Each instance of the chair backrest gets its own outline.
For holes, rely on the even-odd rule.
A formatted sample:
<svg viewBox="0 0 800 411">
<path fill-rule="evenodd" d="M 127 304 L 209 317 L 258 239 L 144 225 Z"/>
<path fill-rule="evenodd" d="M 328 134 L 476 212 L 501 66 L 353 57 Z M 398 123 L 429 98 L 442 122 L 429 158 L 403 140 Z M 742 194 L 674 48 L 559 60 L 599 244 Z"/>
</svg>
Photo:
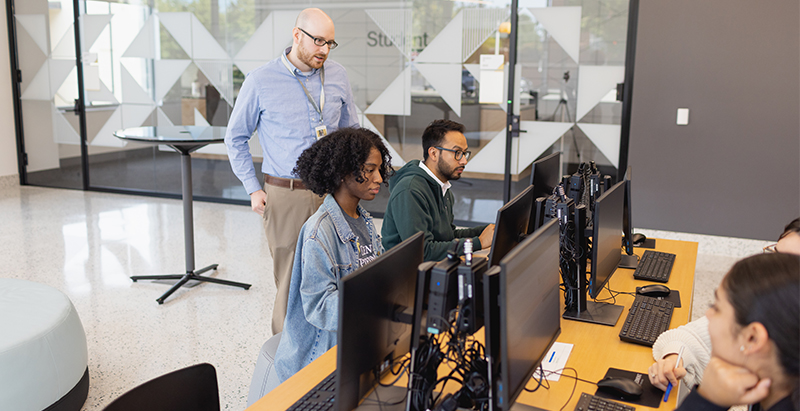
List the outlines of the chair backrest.
<svg viewBox="0 0 800 411">
<path fill-rule="evenodd" d="M 203 363 L 178 370 L 155 378 L 129 391 L 118 398 L 106 407 L 103 411 L 128 411 L 137 410 L 160 411 L 180 411 L 184 410 L 205 411 L 220 411 L 219 393 L 215 368 L 211 364 Z"/>
<path fill-rule="evenodd" d="M 274 367 L 274 360 L 281 338 L 282 332 L 279 332 L 268 339 L 264 344 L 259 352 L 249 390 L 247 402 L 248 407 L 253 404 L 280 384 L 280 380 L 278 377 Z"/>
</svg>

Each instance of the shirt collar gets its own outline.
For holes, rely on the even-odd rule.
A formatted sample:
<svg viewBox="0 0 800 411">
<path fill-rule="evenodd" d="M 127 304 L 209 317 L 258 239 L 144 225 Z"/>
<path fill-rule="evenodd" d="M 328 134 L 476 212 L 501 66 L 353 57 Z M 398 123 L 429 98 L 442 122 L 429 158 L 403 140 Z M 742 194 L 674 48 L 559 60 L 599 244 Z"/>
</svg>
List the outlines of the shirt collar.
<svg viewBox="0 0 800 411">
<path fill-rule="evenodd" d="M 291 45 L 284 50 L 284 54 L 283 57 L 285 60 L 293 70 L 295 74 L 300 75 L 306 76 L 310 76 L 314 74 L 320 70 L 318 69 L 311 68 L 313 69 L 308 73 L 302 71 L 294 65 L 288 57 L 287 57 L 290 52 L 292 48 Z"/>
<path fill-rule="evenodd" d="M 425 162 L 420 161 L 419 166 L 439 184 L 442 190 L 442 195 L 444 196 L 449 188 L 451 187 L 451 183 L 448 182 L 444 183 L 423 163 Z"/>
</svg>

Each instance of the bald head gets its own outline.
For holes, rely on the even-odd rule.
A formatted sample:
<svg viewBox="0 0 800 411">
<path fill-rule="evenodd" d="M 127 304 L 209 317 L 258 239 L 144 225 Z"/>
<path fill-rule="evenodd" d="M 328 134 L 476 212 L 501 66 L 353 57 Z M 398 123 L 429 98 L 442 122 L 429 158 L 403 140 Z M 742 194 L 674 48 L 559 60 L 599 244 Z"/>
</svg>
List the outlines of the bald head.
<svg viewBox="0 0 800 411">
<path fill-rule="evenodd" d="M 325 42 L 333 42 L 335 35 L 334 23 L 331 18 L 321 10 L 317 8 L 309 8 L 301 11 L 296 20 L 296 26 L 292 29 L 293 42 L 292 49 L 287 57 L 296 67 L 302 71 L 321 68 L 326 60 L 331 47 Z"/>
<path fill-rule="evenodd" d="M 300 12 L 296 20 L 295 26 L 302 28 L 308 31 L 311 28 L 328 25 L 333 29 L 334 24 L 329 16 L 319 8 L 307 8 Z"/>
</svg>

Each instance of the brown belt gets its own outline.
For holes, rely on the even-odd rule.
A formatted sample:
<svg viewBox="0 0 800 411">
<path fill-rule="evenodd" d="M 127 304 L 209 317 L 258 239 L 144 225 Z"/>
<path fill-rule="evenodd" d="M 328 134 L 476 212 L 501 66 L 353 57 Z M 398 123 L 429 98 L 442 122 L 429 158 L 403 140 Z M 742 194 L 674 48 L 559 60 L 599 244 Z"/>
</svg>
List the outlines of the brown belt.
<svg viewBox="0 0 800 411">
<path fill-rule="evenodd" d="M 264 178 L 265 184 L 284 188 L 305 190 L 306 188 L 301 179 L 291 179 L 272 176 L 264 174 Z"/>
</svg>

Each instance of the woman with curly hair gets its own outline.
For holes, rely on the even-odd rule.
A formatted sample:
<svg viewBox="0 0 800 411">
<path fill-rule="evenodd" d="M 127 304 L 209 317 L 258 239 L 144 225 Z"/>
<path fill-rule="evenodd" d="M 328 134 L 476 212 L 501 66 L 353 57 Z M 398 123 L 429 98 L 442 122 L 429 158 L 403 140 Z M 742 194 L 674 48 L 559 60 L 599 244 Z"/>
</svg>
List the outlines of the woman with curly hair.
<svg viewBox="0 0 800 411">
<path fill-rule="evenodd" d="M 304 224 L 299 234 L 291 279 L 287 313 L 281 338 L 275 357 L 274 367 L 279 381 L 272 378 L 272 384 L 284 381 L 332 347 L 337 344 L 338 312 L 338 281 L 384 252 L 380 238 L 369 213 L 359 205 L 360 200 L 373 200 L 390 173 L 390 154 L 378 135 L 365 128 L 344 128 L 319 140 L 301 154 L 293 171 L 311 191 L 325 198 L 321 207 Z"/>
</svg>

